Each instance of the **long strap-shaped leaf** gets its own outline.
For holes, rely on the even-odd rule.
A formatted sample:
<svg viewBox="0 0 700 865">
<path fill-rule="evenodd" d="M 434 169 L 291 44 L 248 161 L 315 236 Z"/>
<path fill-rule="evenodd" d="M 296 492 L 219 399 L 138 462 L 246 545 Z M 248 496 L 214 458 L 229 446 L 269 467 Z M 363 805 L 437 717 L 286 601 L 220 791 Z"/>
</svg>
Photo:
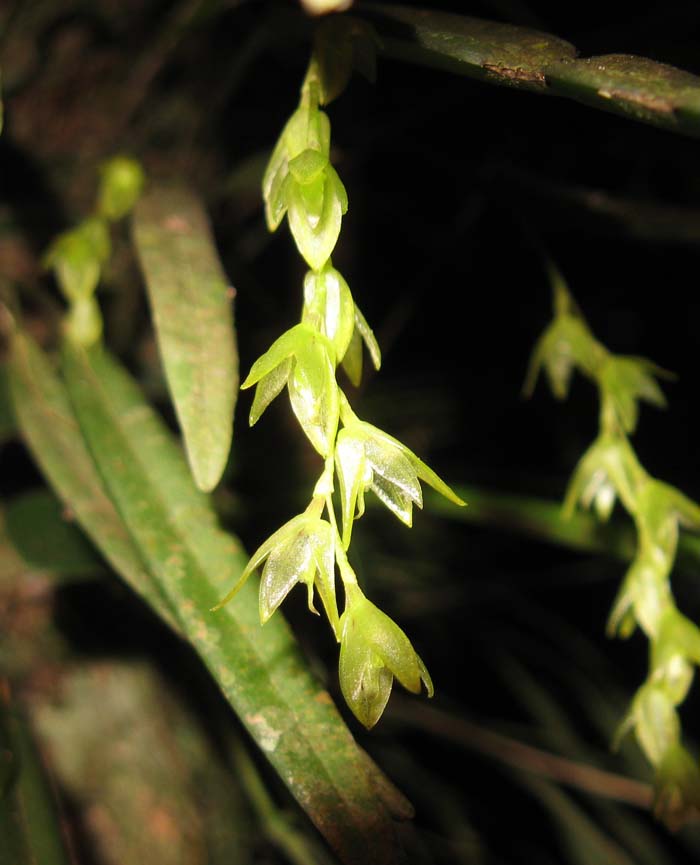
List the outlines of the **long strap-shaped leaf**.
<svg viewBox="0 0 700 865">
<path fill-rule="evenodd" d="M 238 358 L 234 334 L 231 292 L 217 254 L 204 208 L 198 198 L 184 187 L 154 187 L 139 202 L 134 211 L 134 240 L 147 288 L 154 319 L 156 336 L 194 479 L 201 490 L 209 491 L 218 483 L 226 463 L 232 438 L 233 413 L 238 387 Z"/>
<path fill-rule="evenodd" d="M 114 506 L 104 491 L 104 487 L 85 444 L 63 385 L 45 356 L 32 340 L 18 330 L 12 337 L 12 350 L 8 370 L 10 388 L 14 409 L 21 432 L 36 461 L 58 495 L 112 566 L 137 593 L 166 621 L 177 630 L 177 626 L 163 595 L 151 576 Z"/>
<path fill-rule="evenodd" d="M 236 540 L 218 529 L 206 497 L 195 489 L 180 450 L 127 373 L 101 348 L 86 352 L 67 349 L 64 359 L 64 372 L 78 421 L 108 490 L 143 557 L 176 613 L 182 628 L 250 732 L 296 798 L 345 862 L 361 865 L 397 862 L 396 842 L 389 810 L 375 790 L 383 778 L 355 743 L 328 696 L 310 674 L 282 617 L 278 614 L 262 630 L 258 618 L 257 589 L 251 580 L 234 602 L 215 614 L 209 611 L 235 581 L 246 560 Z M 404 809 L 403 799 L 395 797 L 390 807 Z"/>
<path fill-rule="evenodd" d="M 0 681 L 0 751 L 2 758 L 0 765 L 0 865 L 69 865 L 70 860 L 62 837 L 59 817 L 50 788 L 26 722 L 9 707 L 6 691 L 6 682 Z"/>
<path fill-rule="evenodd" d="M 700 77 L 663 63 L 632 55 L 614 54 L 578 59 L 575 47 L 557 37 L 531 29 L 448 13 L 389 4 L 368 4 L 359 8 L 376 26 L 385 53 L 398 59 L 443 69 L 498 84 L 545 94 L 567 97 L 600 109 L 694 136 L 700 136 Z"/>
</svg>

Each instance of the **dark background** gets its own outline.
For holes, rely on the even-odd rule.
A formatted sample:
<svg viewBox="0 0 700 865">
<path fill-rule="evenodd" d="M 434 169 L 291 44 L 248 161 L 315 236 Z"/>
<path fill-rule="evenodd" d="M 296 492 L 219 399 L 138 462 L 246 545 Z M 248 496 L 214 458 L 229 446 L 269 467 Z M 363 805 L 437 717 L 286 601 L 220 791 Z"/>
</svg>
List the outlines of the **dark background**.
<svg viewBox="0 0 700 865">
<path fill-rule="evenodd" d="M 543 251 L 556 260 L 597 338 L 615 352 L 647 356 L 679 376 L 665 387 L 669 410 L 643 409 L 634 444 L 646 469 L 699 499 L 697 365 L 700 182 L 697 141 L 560 99 L 518 92 L 380 58 L 376 85 L 357 77 L 330 109 L 334 161 L 351 201 L 334 259 L 379 339 L 385 359 L 380 374 L 367 373 L 353 404 L 360 415 L 406 442 L 449 482 L 560 500 L 576 461 L 596 435 L 597 398 L 590 384 L 577 378 L 567 403 L 556 402 L 541 381 L 529 402 L 520 395 L 530 350 L 552 314 Z M 187 176 L 206 198 L 222 259 L 237 291 L 236 312 L 242 371 L 299 315 L 303 270 L 285 225 L 269 239 L 258 200 L 260 167 L 297 100 L 309 50 L 295 4 L 231 3 L 190 23 L 185 35 L 167 36 L 174 3 L 93 3 L 69 3 L 15 4 L 15 22 L 2 46 L 7 121 L 0 142 L 2 197 L 14 244 L 2 246 L 6 273 L 23 291 L 25 307 L 40 323 L 57 292 L 36 261 L 49 239 L 89 210 L 98 161 L 122 149 L 141 158 L 151 179 Z M 385 512 L 373 509 L 355 529 L 352 555 L 369 595 L 404 626 L 435 678 L 438 707 L 554 751 L 629 774 L 631 764 L 606 752 L 613 726 L 646 673 L 646 641 L 612 642 L 604 638 L 605 620 L 625 567 L 612 559 L 562 550 L 500 528 L 441 519 L 427 507 L 409 532 Z M 396 699 L 375 732 L 356 734 L 416 803 L 425 861 L 571 862 L 566 821 L 516 774 L 480 753 L 420 729 L 404 699 Z M 441 3 L 442 9 L 542 28 L 574 43 L 582 55 L 628 51 L 700 73 L 700 11 L 691 1 L 638 4 L 495 2 Z M 248 393 L 237 408 L 235 449 L 219 502 L 227 522 L 251 549 L 306 502 L 319 467 L 283 399 L 276 402 L 254 430 L 247 430 Z M 105 291 L 109 338 L 170 418 L 138 275 L 124 236 Z M 122 650 L 122 633 L 93 594 L 69 595 L 69 609 L 103 609 L 97 619 L 64 614 L 65 627 L 84 652 Z M 335 652 L 322 625 L 305 615 L 302 599 L 291 599 L 289 617 L 310 656 L 337 696 Z M 8 495 L 40 481 L 19 443 L 0 453 L 3 491 Z M 639 823 L 676 862 L 692 861 L 697 827 L 673 840 L 646 815 Z M 117 615 L 135 616 L 130 646 L 159 654 L 161 645 L 125 598 Z M 697 580 L 679 577 L 674 584 L 682 611 L 700 620 Z M 698 736 L 698 701 L 692 694 L 682 714 L 689 741 Z M 597 825 L 613 818 L 576 792 L 572 801 Z M 608 714 L 592 706 L 591 688 L 608 703 Z"/>
</svg>

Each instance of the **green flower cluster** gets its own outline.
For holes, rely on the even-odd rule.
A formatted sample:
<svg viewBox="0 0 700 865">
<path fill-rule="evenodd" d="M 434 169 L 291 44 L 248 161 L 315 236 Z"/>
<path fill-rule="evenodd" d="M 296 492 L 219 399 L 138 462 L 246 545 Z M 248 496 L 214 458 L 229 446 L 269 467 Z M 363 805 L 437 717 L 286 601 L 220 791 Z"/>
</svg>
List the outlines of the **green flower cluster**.
<svg viewBox="0 0 700 865">
<path fill-rule="evenodd" d="M 574 368 L 595 382 L 600 394 L 600 430 L 597 438 L 578 463 L 566 494 L 563 511 L 570 514 L 577 504 L 594 509 L 599 519 L 608 519 L 618 499 L 634 521 L 637 533 L 637 549 L 610 614 L 607 633 L 627 637 L 639 626 L 650 642 L 649 675 L 635 696 L 616 739 L 632 730 L 655 771 L 655 807 L 658 815 L 675 827 L 700 806 L 700 769 L 682 745 L 677 707 L 684 701 L 692 682 L 695 666 L 700 664 L 700 629 L 677 610 L 669 580 L 676 557 L 680 527 L 700 531 L 700 507 L 674 488 L 650 476 L 641 465 L 627 437 L 637 426 L 640 399 L 663 408 L 666 401 L 654 376 L 669 375 L 644 358 L 613 355 L 594 338 L 557 272 L 553 271 L 555 317 L 535 347 L 525 388 L 531 390 L 542 367 L 546 371 L 554 396 L 565 398 Z"/>
<path fill-rule="evenodd" d="M 109 160 L 101 166 L 100 181 L 94 214 L 86 218 L 74 228 L 58 235 L 44 255 L 44 266 L 53 270 L 60 288 L 69 305 L 65 326 L 68 339 L 78 345 L 87 346 L 97 343 L 102 333 L 102 317 L 94 294 L 111 251 L 109 223 L 120 220 L 128 214 L 138 199 L 144 184 L 144 173 L 139 163 L 129 157 L 118 156 Z"/>
<path fill-rule="evenodd" d="M 260 622 L 266 622 L 297 583 L 306 586 L 310 611 L 317 612 L 313 599 L 316 593 L 340 647 L 339 675 L 342 693 L 354 714 L 368 729 L 380 720 L 395 678 L 411 692 L 419 693 L 423 684 L 431 697 L 434 690 L 428 671 L 401 628 L 364 596 L 348 558 L 353 523 L 363 515 L 365 493 L 371 490 L 401 521 L 411 526 L 413 504 L 423 507 L 420 481 L 426 482 L 458 505 L 465 504 L 442 480 L 403 444 L 355 415 L 335 376 L 341 364 L 352 384 L 360 384 L 364 343 L 376 370 L 382 361 L 379 347 L 343 276 L 332 266 L 331 257 L 347 207 L 345 188 L 330 162 L 330 122 L 320 106 L 332 88 L 322 86 L 319 62 L 313 57 L 302 88 L 300 104 L 284 128 L 263 178 L 263 193 L 268 227 L 274 231 L 286 216 L 298 250 L 311 269 L 305 277 L 301 321 L 279 337 L 253 365 L 241 388 L 256 387 L 249 420 L 252 426 L 286 385 L 293 412 L 309 441 L 325 462 L 307 509 L 286 523 L 256 550 L 234 588 L 218 606 L 229 602 L 257 567 L 263 566 L 259 598 Z M 335 575 L 339 574 L 344 590 L 344 609 L 339 614 Z M 337 519 L 333 498 L 336 477 L 342 516 L 342 530 Z"/>
</svg>

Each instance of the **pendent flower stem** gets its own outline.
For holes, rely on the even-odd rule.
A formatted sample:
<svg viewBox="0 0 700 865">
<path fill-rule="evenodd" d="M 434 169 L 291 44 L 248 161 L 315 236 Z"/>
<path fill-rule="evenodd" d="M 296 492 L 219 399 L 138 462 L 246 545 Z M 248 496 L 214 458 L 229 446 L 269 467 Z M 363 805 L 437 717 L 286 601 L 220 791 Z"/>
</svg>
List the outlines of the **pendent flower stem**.
<svg viewBox="0 0 700 865">
<path fill-rule="evenodd" d="M 304 280 L 301 321 L 282 334 L 253 365 L 241 388 L 256 387 L 249 423 L 256 423 L 272 400 L 286 388 L 294 414 L 312 446 L 325 462 L 306 511 L 289 521 L 258 548 L 232 590 L 218 606 L 230 601 L 257 566 L 263 566 L 260 590 L 260 618 L 264 624 L 296 584 L 306 585 L 309 608 L 316 613 L 312 594 L 317 591 L 337 640 L 341 643 L 340 666 L 341 689 L 352 710 L 365 726 L 372 726 L 381 716 L 395 676 L 408 689 L 419 693 L 423 681 L 430 696 L 433 687 L 425 667 L 401 629 L 364 597 L 348 557 L 353 522 L 363 514 L 365 490 L 372 490 L 397 517 L 411 526 L 413 504 L 423 507 L 420 480 L 429 484 L 457 504 L 465 504 L 432 470 L 398 440 L 358 418 L 335 378 L 340 365 L 354 386 L 360 384 L 363 343 L 376 370 L 381 364 L 380 348 L 344 277 L 334 268 L 331 259 L 348 205 L 344 186 L 330 160 L 330 121 L 320 107 L 341 91 L 349 76 L 336 69 L 334 81 L 324 81 L 321 62 L 312 55 L 301 89 L 299 105 L 289 119 L 275 147 L 263 179 L 263 196 L 268 227 L 274 231 L 286 217 L 298 250 L 310 269 Z M 336 600 L 336 567 L 344 588 L 344 613 L 339 617 Z M 342 510 L 342 533 L 339 527 L 333 501 L 336 474 Z M 354 52 L 342 51 L 349 63 Z M 358 36 L 354 25 L 347 38 Z"/>
</svg>

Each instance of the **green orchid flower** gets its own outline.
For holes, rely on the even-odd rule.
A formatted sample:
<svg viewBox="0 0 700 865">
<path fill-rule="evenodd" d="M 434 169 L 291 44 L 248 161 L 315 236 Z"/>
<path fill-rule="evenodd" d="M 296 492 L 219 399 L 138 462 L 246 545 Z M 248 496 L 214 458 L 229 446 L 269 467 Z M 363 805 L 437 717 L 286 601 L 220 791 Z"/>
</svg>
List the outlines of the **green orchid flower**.
<svg viewBox="0 0 700 865">
<path fill-rule="evenodd" d="M 103 266 L 109 257 L 111 247 L 107 223 L 101 217 L 90 217 L 74 228 L 60 234 L 53 242 L 45 254 L 43 260 L 44 266 L 54 270 L 59 285 L 67 300 L 74 302 L 91 298 L 97 287 Z"/>
<path fill-rule="evenodd" d="M 335 350 L 333 344 L 317 330 L 302 322 L 293 327 L 276 340 L 267 352 L 254 363 L 241 389 L 257 385 L 249 420 L 251 426 L 255 424 L 269 404 L 287 384 L 292 408 L 302 428 L 314 447 L 325 458 L 332 452 L 338 424 L 339 412 L 338 388 L 335 377 Z"/>
<path fill-rule="evenodd" d="M 603 400 L 610 400 L 610 407 L 623 431 L 629 434 L 633 432 L 637 425 L 639 414 L 638 402 L 642 400 L 659 408 L 666 408 L 666 399 L 655 377 L 673 378 L 672 374 L 645 358 L 617 355 L 608 355 L 598 370 L 597 377 Z"/>
<path fill-rule="evenodd" d="M 395 677 L 408 691 L 418 694 L 423 684 L 430 698 L 434 692 L 430 675 L 405 634 L 396 623 L 367 599 L 356 585 L 346 586 L 346 608 L 340 620 L 340 648 L 339 674 L 341 689 L 346 702 L 359 721 L 368 729 L 374 726 L 381 716 L 388 701 Z"/>
<path fill-rule="evenodd" d="M 565 516 L 570 516 L 579 502 L 584 508 L 594 507 L 599 519 L 608 520 L 618 495 L 629 511 L 634 512 L 637 488 L 649 478 L 639 463 L 627 440 L 622 436 L 603 433 L 594 442 L 579 461 L 571 480 L 564 499 L 563 510 Z"/>
<path fill-rule="evenodd" d="M 347 193 L 337 173 L 329 161 L 330 141 L 330 123 L 326 114 L 317 107 L 309 93 L 287 123 L 274 150 L 263 179 L 263 193 L 268 228 L 274 232 L 286 214 L 297 248 L 312 269 L 319 270 L 329 259 L 340 233 L 342 218 L 348 207 Z"/>
<path fill-rule="evenodd" d="M 441 478 L 401 442 L 368 423 L 359 420 L 350 408 L 345 397 L 341 394 L 341 411 L 345 426 L 338 435 L 335 448 L 335 461 L 340 490 L 343 528 L 342 539 L 346 550 L 350 543 L 353 521 L 364 514 L 364 496 L 367 489 L 371 490 L 405 525 L 412 526 L 412 505 L 423 506 L 422 490 L 419 481 L 423 481 L 457 505 L 465 504 Z"/>
<path fill-rule="evenodd" d="M 309 509 L 286 523 L 264 542 L 251 557 L 235 586 L 213 610 L 219 609 L 233 599 L 254 571 L 264 562 L 260 585 L 259 608 L 261 625 L 267 622 L 296 584 L 303 584 L 307 587 L 309 609 L 317 614 L 313 601 L 314 587 L 318 592 L 332 628 L 338 639 L 340 632 L 335 587 L 335 545 L 336 533 L 328 522 L 318 516 L 319 508 L 314 501 Z"/>
</svg>

